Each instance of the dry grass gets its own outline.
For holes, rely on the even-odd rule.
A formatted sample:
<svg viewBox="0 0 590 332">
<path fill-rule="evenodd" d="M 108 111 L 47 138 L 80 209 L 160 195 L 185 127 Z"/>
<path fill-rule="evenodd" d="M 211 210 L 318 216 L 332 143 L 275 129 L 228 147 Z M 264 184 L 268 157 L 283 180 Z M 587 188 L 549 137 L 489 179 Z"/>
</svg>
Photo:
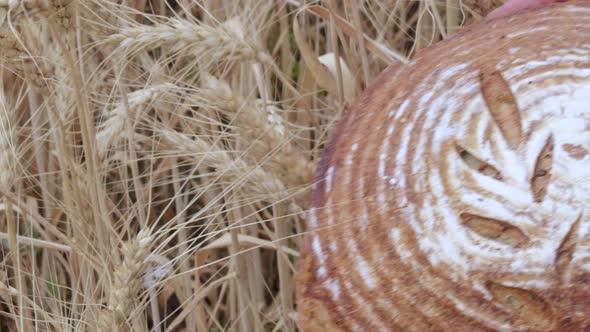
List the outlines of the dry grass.
<svg viewBox="0 0 590 332">
<path fill-rule="evenodd" d="M 390 61 L 405 61 L 420 49 L 449 36 L 468 20 L 477 19 L 501 2 L 474 0 L 467 4 L 457 0 L 412 2 L 407 0 L 341 1 L 202 0 L 150 1 L 0 0 L 0 242 L 0 331 L 295 331 L 294 275 L 303 232 L 308 193 L 314 169 L 332 127 L 349 104 Z"/>
</svg>

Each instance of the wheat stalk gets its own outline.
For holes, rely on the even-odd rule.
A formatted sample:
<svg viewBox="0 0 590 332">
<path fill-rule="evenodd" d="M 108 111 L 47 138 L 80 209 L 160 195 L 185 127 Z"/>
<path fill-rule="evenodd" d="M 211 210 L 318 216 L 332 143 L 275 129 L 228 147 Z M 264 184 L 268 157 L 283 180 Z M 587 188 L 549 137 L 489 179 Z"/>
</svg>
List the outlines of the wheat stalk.
<svg viewBox="0 0 590 332">
<path fill-rule="evenodd" d="M 74 23 L 74 18 L 77 4 L 78 0 L 49 0 L 50 11 L 55 15 L 55 19 L 58 23 L 63 29 L 70 30 Z"/>
<path fill-rule="evenodd" d="M 237 18 L 232 19 L 217 27 L 206 25 L 183 19 L 172 18 L 167 21 L 153 26 L 138 26 L 125 28 L 105 39 L 105 43 L 117 44 L 118 48 L 126 53 L 128 49 L 133 51 L 157 48 L 165 48 L 172 53 L 205 56 L 209 60 L 251 60 L 265 63 L 270 61 L 267 54 L 259 50 L 255 42 L 247 39 L 240 27 Z"/>
<path fill-rule="evenodd" d="M 32 55 L 30 45 L 37 45 L 40 43 L 34 33 L 26 33 L 21 36 L 17 36 L 12 28 L 6 24 L 0 27 L 0 65 L 4 65 L 8 67 L 24 78 L 35 90 L 43 94 L 48 94 L 48 83 L 47 78 L 52 77 L 53 73 L 52 66 L 46 62 L 43 58 Z M 28 40 L 28 43 L 25 45 L 22 40 Z"/>
<path fill-rule="evenodd" d="M 17 177 L 17 153 L 15 145 L 15 133 L 14 121 L 11 116 L 14 113 L 8 107 L 3 95 L 0 92 L 0 187 L 2 187 L 6 190 L 10 190 L 13 186 Z"/>
<path fill-rule="evenodd" d="M 232 118 L 232 126 L 237 127 L 243 141 L 248 143 L 247 153 L 252 160 L 257 161 L 268 159 L 261 166 L 278 175 L 283 182 L 290 188 L 310 183 L 315 165 L 298 150 L 291 142 L 288 129 L 285 125 L 286 121 L 281 115 L 282 111 L 272 105 L 267 105 L 263 102 L 251 103 L 235 93 L 227 83 L 212 76 L 208 75 L 203 77 L 204 88 L 199 96 L 204 99 L 206 105 L 224 113 Z"/>
<path fill-rule="evenodd" d="M 9 106 L 1 92 L 4 84 L 0 84 L 0 188 L 5 191 L 11 191 L 15 185 L 19 175 L 18 168 L 18 155 L 16 147 L 16 136 L 15 125 L 13 116 L 14 112 Z M 5 216 L 7 223 L 7 235 L 9 247 L 11 255 L 11 260 L 16 278 L 16 282 L 19 292 L 17 299 L 18 311 L 20 318 L 20 329 L 31 328 L 30 320 L 30 312 L 24 305 L 25 298 L 27 297 L 27 287 L 23 277 L 23 273 L 21 267 L 21 256 L 19 250 L 19 226 L 11 204 L 10 202 L 5 202 L 6 210 Z"/>
<path fill-rule="evenodd" d="M 124 132 L 126 122 L 131 121 L 135 122 L 143 116 L 143 112 L 149 107 L 155 107 L 154 103 L 161 95 L 178 89 L 178 87 L 172 84 L 160 84 L 146 87 L 130 93 L 126 96 L 126 100 L 121 101 L 112 109 L 104 112 L 107 119 L 100 125 L 96 135 L 97 146 L 97 150 L 100 156 L 104 156 L 112 145 L 116 144 Z M 166 101 L 171 103 L 174 101 Z"/>
<path fill-rule="evenodd" d="M 143 286 L 143 275 L 147 265 L 145 261 L 149 254 L 149 249 L 152 244 L 153 239 L 148 230 L 141 230 L 134 239 L 123 244 L 121 248 L 121 253 L 123 256 L 123 261 L 115 269 L 112 275 L 111 283 L 107 288 L 107 308 L 99 315 L 97 331 L 119 331 L 124 323 L 128 321 L 135 309 L 136 305 L 140 302 L 138 298 L 140 290 Z"/>
<path fill-rule="evenodd" d="M 266 197 L 270 195 L 273 202 L 280 204 L 285 204 L 290 202 L 292 209 L 299 211 L 303 210 L 297 204 L 291 201 L 292 194 L 289 193 L 282 182 L 270 173 L 266 172 L 260 166 L 250 166 L 243 160 L 229 155 L 227 151 L 217 148 L 212 144 L 198 137 L 190 137 L 187 135 L 170 130 L 161 129 L 157 132 L 163 138 L 165 145 L 161 146 L 167 154 L 177 150 L 180 155 L 185 155 L 192 158 L 202 166 L 215 168 L 218 174 L 227 179 L 229 183 L 241 183 L 242 190 L 246 190 L 251 196 Z"/>
</svg>

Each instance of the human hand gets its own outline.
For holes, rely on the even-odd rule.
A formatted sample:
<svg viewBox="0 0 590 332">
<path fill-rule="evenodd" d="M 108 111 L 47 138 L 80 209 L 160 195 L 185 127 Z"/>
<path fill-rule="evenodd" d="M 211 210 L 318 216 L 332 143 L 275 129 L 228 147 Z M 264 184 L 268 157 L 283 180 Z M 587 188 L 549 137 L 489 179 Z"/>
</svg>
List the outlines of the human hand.
<svg viewBox="0 0 590 332">
<path fill-rule="evenodd" d="M 505 4 L 491 12 L 486 18 L 487 20 L 502 17 L 509 16 L 523 10 L 535 8 L 557 2 L 564 2 L 568 0 L 508 0 Z"/>
</svg>

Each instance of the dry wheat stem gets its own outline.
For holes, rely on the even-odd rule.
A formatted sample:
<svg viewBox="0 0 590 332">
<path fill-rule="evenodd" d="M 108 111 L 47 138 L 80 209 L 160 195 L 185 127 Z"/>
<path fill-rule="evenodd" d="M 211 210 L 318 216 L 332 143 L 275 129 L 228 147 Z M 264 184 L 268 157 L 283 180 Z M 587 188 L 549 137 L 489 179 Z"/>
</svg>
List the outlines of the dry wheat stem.
<svg viewBox="0 0 590 332">
<path fill-rule="evenodd" d="M 65 245 L 49 241 L 32 238 L 24 236 L 18 235 L 17 238 L 18 243 L 25 245 L 41 248 L 57 250 L 65 252 L 69 252 L 72 250 L 70 246 Z M 9 239 L 9 235 L 6 233 L 0 232 L 0 239 Z"/>
<path fill-rule="evenodd" d="M 36 314 L 40 315 L 45 323 L 52 325 L 52 330 L 57 331 L 61 330 L 60 326 L 54 317 L 50 314 L 44 309 L 27 297 L 24 297 L 24 302 L 25 300 L 27 306 L 34 309 Z M 18 297 L 20 293 L 18 289 L 11 287 L 0 281 L 0 294 L 4 293 L 12 297 Z"/>
<path fill-rule="evenodd" d="M 6 190 L 10 190 L 14 184 L 17 177 L 18 158 L 15 145 L 15 135 L 14 120 L 10 119 L 13 112 L 5 100 L 4 96 L 0 93 L 0 186 Z"/>
<path fill-rule="evenodd" d="M 9 108 L 4 98 L 4 96 L 0 95 L 0 187 L 7 191 L 11 191 L 17 180 L 17 171 L 18 161 L 15 145 L 15 132 L 13 116 L 13 110 Z M 17 220 L 10 202 L 5 202 L 5 215 L 7 226 L 7 236 L 10 253 L 10 262 L 15 275 L 17 288 L 21 290 L 17 298 L 17 306 L 20 319 L 19 324 L 20 329 L 30 328 L 30 319 L 28 310 L 25 309 L 24 302 L 24 298 L 26 295 L 26 289 L 21 268 L 21 257 L 19 249 L 18 227 Z M 0 87 L 4 87 L 1 83 Z"/>
</svg>

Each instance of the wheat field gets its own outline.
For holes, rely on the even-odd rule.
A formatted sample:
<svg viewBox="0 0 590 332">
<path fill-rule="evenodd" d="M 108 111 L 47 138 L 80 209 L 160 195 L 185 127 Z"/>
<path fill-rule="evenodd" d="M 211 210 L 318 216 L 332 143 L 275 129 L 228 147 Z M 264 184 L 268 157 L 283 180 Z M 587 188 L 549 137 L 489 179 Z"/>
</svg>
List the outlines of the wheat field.
<svg viewBox="0 0 590 332">
<path fill-rule="evenodd" d="M 322 0 L 182 0 L 172 1 L 122 0 L 0 0 L 0 261 L 0 331 L 297 331 L 297 310 L 294 297 L 297 260 L 304 233 L 308 194 L 316 165 L 333 126 L 358 95 L 389 63 L 409 61 L 418 50 L 452 35 L 461 26 L 479 20 L 503 1 Z"/>
</svg>

